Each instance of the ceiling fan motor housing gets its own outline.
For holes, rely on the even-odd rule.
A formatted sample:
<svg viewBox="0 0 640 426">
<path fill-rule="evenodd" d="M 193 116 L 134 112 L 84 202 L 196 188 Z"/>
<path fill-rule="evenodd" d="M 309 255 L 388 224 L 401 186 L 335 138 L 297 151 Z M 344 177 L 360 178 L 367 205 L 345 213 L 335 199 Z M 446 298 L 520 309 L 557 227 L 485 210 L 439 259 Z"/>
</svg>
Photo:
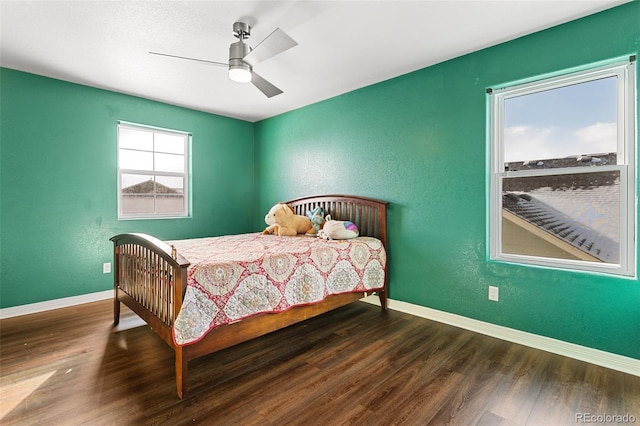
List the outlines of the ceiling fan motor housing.
<svg viewBox="0 0 640 426">
<path fill-rule="evenodd" d="M 231 44 L 229 50 L 229 75 L 232 80 L 239 82 L 247 82 L 251 81 L 251 66 L 247 63 L 243 61 L 244 56 L 250 52 L 250 47 L 240 39 L 239 41 Z"/>
<path fill-rule="evenodd" d="M 242 62 L 242 60 L 251 50 L 249 46 L 241 40 L 231 44 L 229 50 L 229 63 L 232 64 L 232 61 L 236 60 Z"/>
</svg>

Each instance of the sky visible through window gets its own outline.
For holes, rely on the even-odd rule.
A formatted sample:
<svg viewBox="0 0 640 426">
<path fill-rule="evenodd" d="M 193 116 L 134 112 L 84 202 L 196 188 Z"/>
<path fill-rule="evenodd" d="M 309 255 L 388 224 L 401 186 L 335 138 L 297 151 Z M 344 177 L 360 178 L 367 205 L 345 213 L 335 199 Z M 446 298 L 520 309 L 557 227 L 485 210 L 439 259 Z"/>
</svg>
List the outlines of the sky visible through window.
<svg viewBox="0 0 640 426">
<path fill-rule="evenodd" d="M 504 126 L 504 162 L 528 161 L 561 158 L 572 156 L 617 152 L 617 98 L 616 77 L 609 77 L 512 98 L 505 99 Z"/>
</svg>

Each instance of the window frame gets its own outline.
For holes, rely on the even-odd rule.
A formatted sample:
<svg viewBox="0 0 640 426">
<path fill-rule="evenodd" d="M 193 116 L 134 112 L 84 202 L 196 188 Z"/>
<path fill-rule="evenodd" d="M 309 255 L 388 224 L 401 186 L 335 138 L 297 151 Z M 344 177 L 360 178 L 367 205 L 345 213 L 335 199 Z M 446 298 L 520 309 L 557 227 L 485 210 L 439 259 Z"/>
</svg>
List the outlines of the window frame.
<svg viewBox="0 0 640 426">
<path fill-rule="evenodd" d="M 637 162 L 636 158 L 637 132 L 636 62 L 635 56 L 631 56 L 567 71 L 509 84 L 497 89 L 487 89 L 488 101 L 488 162 L 489 176 L 488 219 L 488 255 L 489 261 L 512 263 L 567 270 L 600 273 L 623 277 L 636 278 L 637 234 Z M 502 246 L 503 215 L 502 198 L 503 181 L 508 178 L 545 176 L 565 174 L 598 173 L 596 172 L 620 171 L 620 256 L 618 264 L 581 260 L 576 260 L 509 253 L 504 253 Z M 596 80 L 612 76 L 617 76 L 617 164 L 594 167 L 574 167 L 512 171 L 505 170 L 504 151 L 504 126 L 505 100 L 512 98 Z"/>
<path fill-rule="evenodd" d="M 190 207 L 191 203 L 190 188 L 190 161 L 191 133 L 187 132 L 146 125 L 122 121 L 118 121 L 117 126 L 117 200 L 118 220 L 174 219 L 190 217 Z M 183 166 L 183 172 L 172 172 L 155 170 L 155 165 L 153 170 L 131 169 L 121 168 L 120 153 L 121 149 L 120 142 L 120 129 L 127 129 L 152 133 L 155 141 L 155 134 L 174 136 L 178 136 L 182 138 L 184 143 Z M 167 213 L 157 212 L 154 201 L 154 212 L 134 213 L 123 213 L 122 197 L 122 174 L 135 175 L 148 175 L 164 177 L 178 177 L 182 178 L 184 183 L 183 192 L 182 212 L 171 212 Z M 146 152 L 159 153 L 163 152 L 156 150 L 154 146 L 152 151 Z"/>
</svg>

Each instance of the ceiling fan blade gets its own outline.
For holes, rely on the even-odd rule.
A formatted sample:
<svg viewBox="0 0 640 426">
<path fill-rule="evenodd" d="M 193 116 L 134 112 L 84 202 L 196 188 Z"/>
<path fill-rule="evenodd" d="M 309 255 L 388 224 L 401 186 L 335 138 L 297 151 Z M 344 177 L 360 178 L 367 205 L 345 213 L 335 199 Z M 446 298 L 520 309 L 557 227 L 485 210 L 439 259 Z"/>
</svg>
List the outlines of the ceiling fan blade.
<svg viewBox="0 0 640 426">
<path fill-rule="evenodd" d="M 283 93 L 284 92 L 254 72 L 252 72 L 252 79 L 251 81 L 255 87 L 257 87 L 263 94 L 269 98 Z"/>
<path fill-rule="evenodd" d="M 266 38 L 242 59 L 253 67 L 258 63 L 270 58 L 291 48 L 296 46 L 298 43 L 289 36 L 283 31 L 277 28 Z"/>
<path fill-rule="evenodd" d="M 202 59 L 186 57 L 182 56 L 168 54 L 155 52 L 149 52 L 149 54 L 160 56 L 168 57 L 187 60 L 204 63 L 212 65 L 228 67 L 228 63 L 224 63 L 206 60 Z"/>
</svg>

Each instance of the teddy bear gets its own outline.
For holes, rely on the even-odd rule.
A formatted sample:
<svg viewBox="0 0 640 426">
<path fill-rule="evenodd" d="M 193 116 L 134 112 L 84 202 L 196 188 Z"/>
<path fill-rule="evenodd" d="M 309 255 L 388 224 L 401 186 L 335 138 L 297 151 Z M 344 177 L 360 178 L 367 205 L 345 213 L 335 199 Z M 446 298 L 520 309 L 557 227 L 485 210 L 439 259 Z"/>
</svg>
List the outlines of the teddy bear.
<svg viewBox="0 0 640 426">
<path fill-rule="evenodd" d="M 310 220 L 312 225 L 312 230 L 306 233 L 308 235 L 317 235 L 320 230 L 325 222 L 324 213 L 322 207 L 316 207 L 315 209 L 306 211 L 307 216 Z"/>
<path fill-rule="evenodd" d="M 265 221 L 268 226 L 263 232 L 263 234 L 274 234 L 280 236 L 294 236 L 298 234 L 305 234 L 314 229 L 309 218 L 305 216 L 295 214 L 293 210 L 289 205 L 282 203 L 278 203 L 271 208 L 265 217 Z"/>
</svg>

